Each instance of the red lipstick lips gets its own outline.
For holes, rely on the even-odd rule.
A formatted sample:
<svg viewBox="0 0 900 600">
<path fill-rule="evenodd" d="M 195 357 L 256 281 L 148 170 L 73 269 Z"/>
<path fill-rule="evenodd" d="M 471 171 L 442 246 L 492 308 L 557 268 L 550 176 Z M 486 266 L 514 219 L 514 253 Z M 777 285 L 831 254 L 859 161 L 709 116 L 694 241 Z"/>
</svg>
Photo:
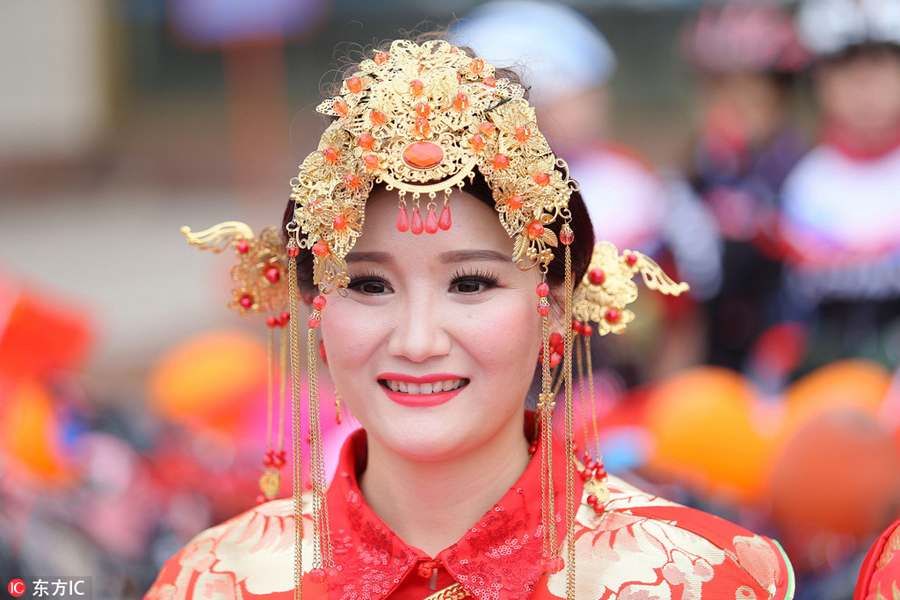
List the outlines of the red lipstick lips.
<svg viewBox="0 0 900 600">
<path fill-rule="evenodd" d="M 382 373 L 377 378 L 385 394 L 393 401 L 403 406 L 418 407 L 430 407 L 446 403 L 458 394 L 468 383 L 467 379 L 449 373 L 438 373 L 421 376 L 416 376 L 394 373 Z M 450 381 L 458 379 L 462 380 L 461 385 L 453 390 L 421 394 L 412 394 L 392 390 L 387 386 L 386 381 L 397 381 L 409 384 L 427 384 L 442 381 Z"/>
</svg>

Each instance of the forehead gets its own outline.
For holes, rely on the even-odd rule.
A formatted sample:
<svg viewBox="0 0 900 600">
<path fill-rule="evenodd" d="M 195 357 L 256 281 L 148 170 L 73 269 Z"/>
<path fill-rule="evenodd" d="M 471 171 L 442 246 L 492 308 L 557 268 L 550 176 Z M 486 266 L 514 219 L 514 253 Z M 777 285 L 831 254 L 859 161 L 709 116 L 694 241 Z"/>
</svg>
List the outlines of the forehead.
<svg viewBox="0 0 900 600">
<path fill-rule="evenodd" d="M 484 249 L 498 251 L 512 264 L 513 241 L 502 226 L 494 208 L 476 197 L 464 191 L 456 190 L 449 196 L 449 207 L 452 217 L 452 227 L 446 231 L 440 230 L 434 234 L 423 233 L 419 235 L 398 231 L 396 224 L 400 206 L 400 198 L 397 192 L 376 187 L 367 201 L 365 220 L 362 231 L 347 259 L 352 262 L 355 255 L 373 251 L 394 253 L 412 257 L 423 257 L 429 254 Z M 419 199 L 419 208 L 422 220 L 426 219 L 430 201 L 437 216 L 443 209 L 443 197 L 432 201 L 424 197 Z M 415 204 L 407 195 L 407 210 L 411 219 Z"/>
</svg>

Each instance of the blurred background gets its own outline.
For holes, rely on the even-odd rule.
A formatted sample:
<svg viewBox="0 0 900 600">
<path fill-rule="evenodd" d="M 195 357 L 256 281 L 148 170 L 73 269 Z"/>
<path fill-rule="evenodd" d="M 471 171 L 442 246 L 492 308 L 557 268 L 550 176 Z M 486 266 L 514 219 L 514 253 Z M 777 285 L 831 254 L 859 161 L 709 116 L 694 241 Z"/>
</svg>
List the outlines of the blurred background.
<svg viewBox="0 0 900 600">
<path fill-rule="evenodd" d="M 594 341 L 594 377 L 601 408 L 599 444 L 609 471 L 675 500 L 713 512 L 782 541 L 799 575 L 798 598 L 850 599 L 864 550 L 900 511 L 900 1 L 814 0 L 776 3 L 679 0 L 586 0 L 550 4 L 531 2 L 300 0 L 7 0 L 0 4 L 0 576 L 92 576 L 96 598 L 139 598 L 164 562 L 196 533 L 255 504 L 267 438 L 267 358 L 265 317 L 241 319 L 229 307 L 233 253 L 201 253 L 186 244 L 178 228 L 203 229 L 228 218 L 245 221 L 257 232 L 280 221 L 293 174 L 327 123 L 314 109 L 348 63 L 383 40 L 440 26 L 496 64 L 521 66 L 544 133 L 580 181 L 600 238 L 650 254 L 694 289 L 686 298 L 661 300 L 643 293 L 628 336 Z M 330 397 L 325 397 L 326 441 L 332 452 L 353 427 L 352 417 L 337 425 Z"/>
</svg>

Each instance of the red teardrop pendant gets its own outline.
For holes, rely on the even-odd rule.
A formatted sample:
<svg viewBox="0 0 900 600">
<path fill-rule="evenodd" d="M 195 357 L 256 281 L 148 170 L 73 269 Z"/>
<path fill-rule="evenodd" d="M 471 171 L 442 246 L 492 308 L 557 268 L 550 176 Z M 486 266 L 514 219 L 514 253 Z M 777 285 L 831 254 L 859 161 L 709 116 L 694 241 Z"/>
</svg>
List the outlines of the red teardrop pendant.
<svg viewBox="0 0 900 600">
<path fill-rule="evenodd" d="M 440 217 L 438 224 L 440 229 L 446 231 L 450 229 L 452 224 L 451 215 L 448 204 L 445 204 Z"/>
<path fill-rule="evenodd" d="M 435 234 L 438 230 L 438 222 L 436 214 L 433 208 L 430 208 L 427 214 L 424 227 L 426 232 L 430 234 Z"/>
<path fill-rule="evenodd" d="M 418 235 L 422 234 L 424 230 L 424 226 L 420 214 L 419 209 L 415 208 L 413 213 L 412 220 L 410 228 L 413 234 Z"/>
<path fill-rule="evenodd" d="M 403 232 L 407 232 L 410 228 L 410 224 L 408 214 L 405 205 L 401 205 L 398 216 L 396 224 L 398 231 Z"/>
</svg>

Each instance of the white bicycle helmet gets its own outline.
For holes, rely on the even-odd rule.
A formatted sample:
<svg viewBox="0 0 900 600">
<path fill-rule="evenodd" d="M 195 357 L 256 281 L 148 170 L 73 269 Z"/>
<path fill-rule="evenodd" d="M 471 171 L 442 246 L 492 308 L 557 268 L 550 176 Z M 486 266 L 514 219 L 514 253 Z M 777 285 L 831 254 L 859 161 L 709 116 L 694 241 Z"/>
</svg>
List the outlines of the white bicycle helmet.
<svg viewBox="0 0 900 600">
<path fill-rule="evenodd" d="M 526 84 L 532 86 L 529 93 L 533 102 L 538 104 L 551 102 L 573 92 L 606 82 L 616 69 L 616 59 L 610 46 L 600 31 L 586 18 L 574 9 L 559 3 L 534 0 L 498 0 L 477 7 L 450 30 L 454 43 L 472 48 L 477 54 L 498 67 L 518 67 Z"/>
</svg>

